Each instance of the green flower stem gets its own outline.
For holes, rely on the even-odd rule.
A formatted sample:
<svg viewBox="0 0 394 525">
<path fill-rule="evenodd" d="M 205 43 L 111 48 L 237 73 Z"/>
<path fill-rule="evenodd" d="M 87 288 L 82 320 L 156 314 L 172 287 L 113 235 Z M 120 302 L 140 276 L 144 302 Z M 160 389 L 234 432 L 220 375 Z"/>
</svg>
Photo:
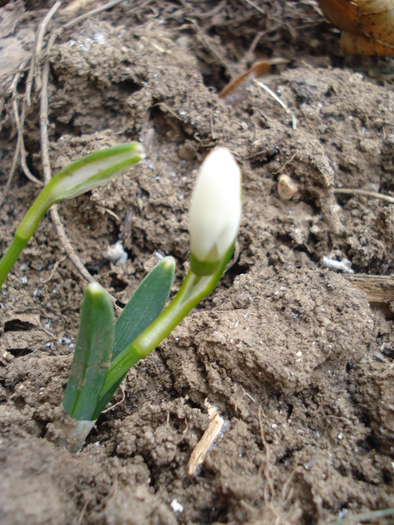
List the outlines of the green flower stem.
<svg viewBox="0 0 394 525">
<path fill-rule="evenodd" d="M 123 172 L 146 157 L 143 147 L 136 142 L 132 142 L 98 151 L 84 157 L 72 163 L 55 175 L 43 189 L 30 208 L 16 231 L 15 237 L 11 245 L 0 261 L 0 288 L 23 249 L 35 231 L 42 218 L 52 205 L 63 200 L 73 198 L 97 187 Z"/>
<path fill-rule="evenodd" d="M 28 240 L 15 236 L 11 244 L 6 252 L 0 262 L 0 287 L 1 287 L 10 271 L 19 257 L 19 256 L 28 242 Z"/>
<path fill-rule="evenodd" d="M 15 236 L 19 236 L 21 238 L 26 239 L 26 244 L 31 237 L 32 237 L 40 222 L 49 209 L 56 201 L 56 197 L 51 190 L 51 186 L 46 185 L 37 197 L 29 209 L 16 230 Z"/>
<path fill-rule="evenodd" d="M 46 187 L 42 191 L 34 202 L 17 229 L 13 240 L 11 244 L 0 261 L 0 289 L 3 284 L 7 276 L 35 231 L 40 221 L 54 202 L 54 201 Z"/>
<path fill-rule="evenodd" d="M 159 345 L 194 307 L 214 290 L 222 275 L 233 252 L 232 246 L 221 263 L 219 270 L 214 275 L 200 277 L 190 271 L 176 296 L 170 304 L 148 328 L 139 336 L 123 351 L 113 360 L 109 369 L 101 395 L 102 398 L 112 387 L 136 362 L 145 357 Z"/>
</svg>

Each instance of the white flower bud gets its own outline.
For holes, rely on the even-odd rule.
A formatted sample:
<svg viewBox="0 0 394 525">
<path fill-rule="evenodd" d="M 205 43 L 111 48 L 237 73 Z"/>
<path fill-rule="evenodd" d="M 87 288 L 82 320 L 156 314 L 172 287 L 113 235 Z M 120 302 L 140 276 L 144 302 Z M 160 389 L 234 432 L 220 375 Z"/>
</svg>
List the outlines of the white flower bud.
<svg viewBox="0 0 394 525">
<path fill-rule="evenodd" d="M 235 242 L 241 219 L 241 172 L 230 151 L 224 148 L 217 148 L 208 155 L 201 166 L 193 192 L 190 213 L 191 259 L 191 270 L 198 275 L 209 275 L 215 273 L 221 262 Z"/>
</svg>

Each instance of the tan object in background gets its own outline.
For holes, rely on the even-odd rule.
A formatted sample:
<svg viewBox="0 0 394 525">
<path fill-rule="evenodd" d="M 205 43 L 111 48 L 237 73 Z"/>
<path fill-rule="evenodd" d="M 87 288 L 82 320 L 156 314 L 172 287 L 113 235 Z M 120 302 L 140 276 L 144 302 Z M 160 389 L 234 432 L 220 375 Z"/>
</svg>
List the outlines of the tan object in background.
<svg viewBox="0 0 394 525">
<path fill-rule="evenodd" d="M 283 200 L 290 200 L 295 194 L 299 190 L 297 185 L 287 174 L 283 174 L 279 177 L 278 184 L 278 191 L 279 197 Z"/>
<path fill-rule="evenodd" d="M 320 6 L 323 12 L 328 19 L 343 30 L 341 36 L 341 51 L 345 54 L 378 55 L 394 55 L 394 0 L 318 0 Z"/>
</svg>

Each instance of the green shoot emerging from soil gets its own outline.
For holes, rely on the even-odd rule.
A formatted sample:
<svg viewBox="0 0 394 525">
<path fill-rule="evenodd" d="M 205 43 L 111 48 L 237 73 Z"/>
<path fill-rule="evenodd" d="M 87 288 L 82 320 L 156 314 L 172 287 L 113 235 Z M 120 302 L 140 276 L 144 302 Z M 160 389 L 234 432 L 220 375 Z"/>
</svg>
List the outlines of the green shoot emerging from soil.
<svg viewBox="0 0 394 525">
<path fill-rule="evenodd" d="M 191 251 L 191 267 L 179 291 L 164 311 L 164 306 L 169 296 L 175 272 L 175 260 L 171 257 L 166 257 L 144 278 L 114 326 L 112 305 L 105 291 L 98 284 L 88 285 L 82 304 L 79 334 L 63 405 L 68 417 L 56 426 L 62 431 L 58 442 L 74 450 L 80 448 L 94 423 L 131 367 L 157 347 L 195 306 L 215 289 L 232 255 L 241 217 L 241 172 L 230 152 L 222 147 L 213 151 L 202 164 L 193 193 L 190 217 Z"/>
<path fill-rule="evenodd" d="M 142 146 L 137 143 L 127 143 L 90 154 L 74 162 L 55 175 L 43 189 L 30 208 L 17 229 L 13 240 L 10 246 L 3 256 L 0 262 L 0 288 L 43 217 L 52 205 L 60 201 L 73 198 L 97 187 L 125 171 L 130 167 L 144 159 L 146 155 Z"/>
</svg>

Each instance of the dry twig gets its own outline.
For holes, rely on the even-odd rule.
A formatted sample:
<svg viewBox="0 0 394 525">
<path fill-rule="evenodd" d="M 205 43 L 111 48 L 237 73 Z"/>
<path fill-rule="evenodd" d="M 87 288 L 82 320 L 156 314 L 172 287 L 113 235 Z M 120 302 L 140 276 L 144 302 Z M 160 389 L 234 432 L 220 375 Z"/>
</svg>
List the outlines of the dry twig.
<svg viewBox="0 0 394 525">
<path fill-rule="evenodd" d="M 112 405 L 111 405 L 106 409 L 101 412 L 101 414 L 104 414 L 113 409 L 124 402 L 125 398 L 125 388 L 122 382 L 120 385 L 120 388 L 122 392 L 122 396 L 121 400 Z"/>
<path fill-rule="evenodd" d="M 15 76 L 10 88 L 15 123 L 17 130 L 17 142 L 12 165 L 4 191 L 0 207 L 3 203 L 8 193 L 17 165 L 19 156 L 22 168 L 27 178 L 38 185 L 43 185 L 30 171 L 26 162 L 26 152 L 24 144 L 23 133 L 24 123 L 26 115 L 26 107 L 30 107 L 31 103 L 31 92 L 35 71 L 35 67 L 40 58 L 45 31 L 51 19 L 61 5 L 61 0 L 58 0 L 47 14 L 39 27 L 36 38 L 35 47 L 35 52 L 24 61 L 19 71 Z M 21 115 L 19 116 L 17 97 L 17 87 L 22 74 L 29 62 L 30 60 L 30 66 L 26 84 L 25 94 L 23 98 Z"/>
<path fill-rule="evenodd" d="M 62 32 L 67 29 L 68 29 L 77 25 L 84 20 L 90 18 L 95 15 L 106 10 L 110 9 L 114 7 L 122 2 L 122 0 L 113 0 L 109 2 L 96 8 L 91 10 L 63 25 L 58 31 L 57 36 Z"/>
<path fill-rule="evenodd" d="M 263 9 L 258 6 L 253 2 L 250 0 L 246 0 L 244 1 L 253 7 L 258 11 L 264 16 L 268 15 L 267 14 Z"/>
<path fill-rule="evenodd" d="M 47 94 L 49 70 L 49 61 L 45 62 L 43 70 L 40 100 L 40 132 L 42 159 L 44 178 L 46 185 L 51 179 L 51 172 L 49 156 L 48 137 L 48 131 L 47 127 L 48 117 L 48 98 Z M 57 205 L 53 205 L 50 209 L 50 214 L 59 238 L 67 255 L 84 279 L 92 283 L 96 281 L 86 269 L 81 261 L 74 251 L 68 239 L 58 213 Z"/>
<path fill-rule="evenodd" d="M 187 467 L 187 472 L 190 477 L 196 474 L 197 469 L 204 461 L 206 455 L 219 434 L 222 428 L 224 421 L 214 407 L 209 404 L 207 400 L 205 402 L 210 420 L 209 426 L 205 431 L 202 437 L 194 449 L 190 457 Z"/>
<path fill-rule="evenodd" d="M 62 4 L 62 0 L 57 0 L 51 9 L 47 13 L 39 27 L 37 34 L 35 53 L 32 59 L 33 61 L 33 66 L 35 63 L 36 72 L 35 77 L 37 89 L 39 91 L 41 87 L 40 82 L 41 84 L 40 59 L 41 59 L 42 49 L 45 33 L 48 25 L 51 20 L 55 14 Z"/>
<path fill-rule="evenodd" d="M 367 274 L 360 274 L 356 275 L 343 275 L 354 286 L 361 289 L 367 294 L 367 298 L 370 303 L 377 304 L 385 304 L 394 300 L 394 276 L 369 275 Z"/>
<path fill-rule="evenodd" d="M 27 178 L 32 182 L 40 186 L 44 186 L 43 185 L 42 181 L 38 180 L 30 171 L 27 165 L 26 160 L 26 151 L 24 143 L 23 132 L 23 125 L 25 117 L 25 103 L 23 104 L 22 115 L 22 119 L 20 119 L 18 111 L 18 107 L 16 97 L 13 97 L 12 105 L 13 107 L 15 124 L 16 124 L 18 136 L 17 141 L 17 145 L 16 151 L 19 149 L 21 166 Z M 19 142 L 19 148 L 18 146 Z"/>
<path fill-rule="evenodd" d="M 55 31 L 49 40 L 47 47 L 47 58 L 44 65 L 41 82 L 40 105 L 40 132 L 42 159 L 44 178 L 46 184 L 51 180 L 51 171 L 49 155 L 48 126 L 48 91 L 49 69 L 49 63 L 48 54 L 52 47 L 60 31 Z M 78 257 L 68 239 L 66 234 L 58 212 L 57 206 L 55 205 L 50 208 L 50 214 L 61 243 L 68 257 L 83 278 L 92 283 L 97 282 L 86 269 L 82 262 Z M 116 298 L 109 294 L 113 303 L 116 305 Z M 44 19 L 45 25 L 49 23 L 48 16 Z M 113 6 L 116 2 L 110 2 L 107 6 Z M 97 9 L 92 11 L 97 12 Z"/>
<path fill-rule="evenodd" d="M 282 172 L 286 166 L 292 162 L 296 156 L 296 153 L 294 153 L 292 157 L 286 161 L 283 165 L 278 171 L 274 172 L 274 175 L 276 175 Z"/>
<path fill-rule="evenodd" d="M 298 121 L 295 115 L 288 107 L 270 88 L 260 81 L 254 80 L 254 81 L 257 85 L 268 93 L 286 112 L 286 113 L 290 115 L 292 119 L 292 126 L 294 130 L 296 130 L 298 126 Z"/>
<path fill-rule="evenodd" d="M 89 498 L 85 503 L 82 509 L 81 513 L 77 522 L 76 525 L 81 525 L 88 505 L 90 501 Z"/>
<path fill-rule="evenodd" d="M 377 193 L 375 192 L 371 192 L 366 190 L 358 189 L 338 188 L 334 188 L 333 191 L 337 194 L 359 195 L 367 197 L 376 198 L 394 204 L 394 197 Z"/>
<path fill-rule="evenodd" d="M 22 64 L 15 76 L 11 84 L 10 89 L 15 124 L 17 131 L 17 141 L 12 164 L 4 190 L 0 206 L 1 207 L 5 200 L 8 194 L 9 188 L 12 182 L 18 164 L 19 156 L 21 164 L 26 176 L 33 182 L 42 186 L 42 182 L 35 178 L 31 173 L 26 164 L 26 151 L 24 146 L 23 133 L 23 128 L 26 111 L 26 98 L 28 91 L 29 85 L 27 84 L 25 95 L 23 101 L 21 117 L 19 114 L 17 99 L 17 88 L 23 72 L 26 68 L 31 58 L 29 56 Z"/>
<path fill-rule="evenodd" d="M 60 264 L 60 263 L 64 261 L 66 257 L 65 256 L 63 257 L 55 263 L 48 278 L 45 279 L 41 281 L 43 284 L 49 282 L 52 278 L 56 272 Z"/>
<path fill-rule="evenodd" d="M 234 103 L 238 97 L 237 96 L 237 92 L 244 90 L 251 84 L 253 79 L 260 76 L 267 74 L 271 69 L 271 65 L 269 61 L 265 60 L 256 62 L 246 71 L 232 80 L 229 84 L 227 84 L 223 90 L 219 93 L 219 97 L 223 99 L 229 103 Z"/>
</svg>

